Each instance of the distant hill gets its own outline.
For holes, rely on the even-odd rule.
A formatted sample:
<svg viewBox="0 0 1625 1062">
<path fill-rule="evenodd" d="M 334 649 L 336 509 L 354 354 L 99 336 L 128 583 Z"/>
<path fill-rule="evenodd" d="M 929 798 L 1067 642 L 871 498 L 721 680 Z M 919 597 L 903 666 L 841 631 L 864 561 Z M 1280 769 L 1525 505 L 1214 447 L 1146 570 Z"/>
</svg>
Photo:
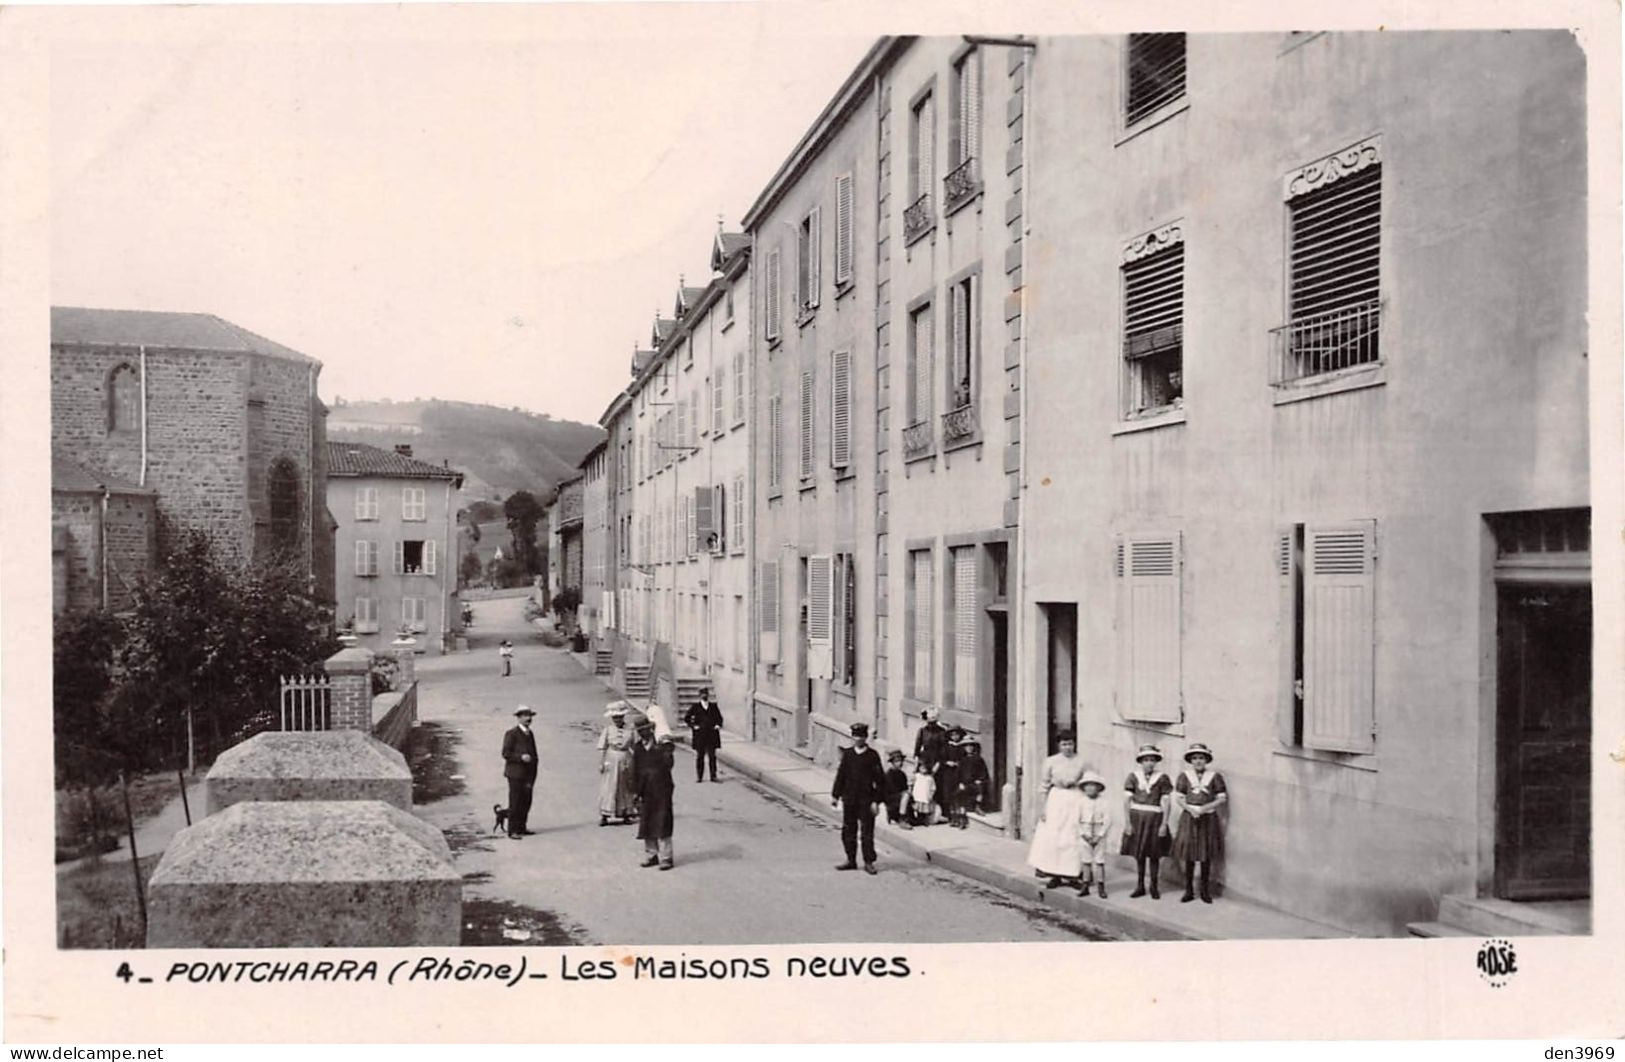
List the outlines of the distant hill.
<svg viewBox="0 0 1625 1062">
<path fill-rule="evenodd" d="M 405 402 L 352 401 L 334 405 L 328 416 L 328 436 L 335 440 L 354 440 L 388 448 L 398 444 L 411 444 L 415 458 L 437 464 L 446 462 L 468 474 L 464 491 L 465 501 L 495 496 L 503 498 L 517 490 L 528 490 L 545 500 L 559 482 L 576 474 L 579 462 L 606 434 L 598 426 L 561 420 L 519 409 L 430 399 Z"/>
</svg>

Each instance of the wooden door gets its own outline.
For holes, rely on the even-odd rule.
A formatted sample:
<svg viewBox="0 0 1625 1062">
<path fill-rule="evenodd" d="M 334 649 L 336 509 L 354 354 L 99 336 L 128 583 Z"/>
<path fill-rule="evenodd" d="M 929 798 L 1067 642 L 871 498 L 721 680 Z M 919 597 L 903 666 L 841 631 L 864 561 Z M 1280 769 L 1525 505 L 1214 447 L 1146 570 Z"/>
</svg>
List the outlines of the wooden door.
<svg viewBox="0 0 1625 1062">
<path fill-rule="evenodd" d="M 1506 899 L 1575 898 L 1590 894 L 1591 603 L 1589 587 L 1505 584 L 1498 586 L 1498 720 L 1495 894 Z"/>
</svg>

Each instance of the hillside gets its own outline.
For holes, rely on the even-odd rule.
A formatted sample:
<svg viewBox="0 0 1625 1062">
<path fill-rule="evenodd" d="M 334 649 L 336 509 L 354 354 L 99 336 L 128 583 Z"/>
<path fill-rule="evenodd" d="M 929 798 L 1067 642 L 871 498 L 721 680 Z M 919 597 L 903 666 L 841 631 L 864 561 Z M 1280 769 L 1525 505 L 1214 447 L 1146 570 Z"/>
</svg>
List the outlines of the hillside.
<svg viewBox="0 0 1625 1062">
<path fill-rule="evenodd" d="M 468 474 L 463 496 L 469 500 L 492 496 L 504 497 L 519 489 L 529 490 L 545 499 L 559 482 L 576 474 L 579 461 L 605 436 L 598 426 L 565 421 L 513 408 L 430 399 L 406 402 L 352 401 L 333 406 L 328 417 L 328 436 L 335 440 L 354 440 L 386 448 L 402 443 L 412 445 L 414 458 L 438 464 L 444 461 Z"/>
</svg>

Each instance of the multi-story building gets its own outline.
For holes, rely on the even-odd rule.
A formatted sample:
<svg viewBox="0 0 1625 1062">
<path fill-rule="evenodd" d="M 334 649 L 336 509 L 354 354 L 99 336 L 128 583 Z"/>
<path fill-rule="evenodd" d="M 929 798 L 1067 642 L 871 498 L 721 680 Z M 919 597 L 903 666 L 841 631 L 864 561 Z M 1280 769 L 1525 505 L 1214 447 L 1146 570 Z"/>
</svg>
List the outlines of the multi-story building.
<svg viewBox="0 0 1625 1062">
<path fill-rule="evenodd" d="M 634 353 L 632 385 L 610 405 L 602 420 L 615 461 L 606 491 L 606 548 L 616 559 L 609 628 L 608 666 L 629 697 L 652 697 L 672 713 L 710 684 L 731 721 L 745 717 L 749 619 L 749 542 L 747 537 L 749 372 L 750 244 L 742 234 L 718 232 L 711 250 L 712 280 L 702 288 L 679 283 L 671 318 L 655 318 L 650 351 Z"/>
<path fill-rule="evenodd" d="M 580 463 L 583 481 L 582 569 L 580 586 L 581 604 L 578 613 L 578 623 L 581 630 L 590 640 L 597 640 L 602 630 L 605 619 L 604 594 L 607 586 L 606 551 L 609 542 L 607 509 L 610 451 L 607 438 L 590 450 Z"/>
<path fill-rule="evenodd" d="M 1084 757 L 1114 780 L 1126 774 L 1141 743 L 1159 743 L 1174 771 L 1188 742 L 1212 745 L 1230 790 L 1223 880 L 1230 891 L 1355 931 L 1390 933 L 1484 899 L 1576 898 L 1589 894 L 1590 600 L 1588 469 L 1585 56 L 1568 32 L 1073 36 L 1039 41 L 1009 114 L 1040 142 L 1021 215 L 1033 221 L 1009 264 L 1025 274 L 1022 325 L 1007 354 L 1020 363 L 1022 588 L 1019 673 L 1026 676 L 1024 762 L 1037 764 L 1062 728 L 1077 728 Z"/>
<path fill-rule="evenodd" d="M 385 652 L 397 633 L 417 635 L 420 650 L 448 651 L 460 626 L 456 517 L 462 474 L 456 470 L 413 459 L 411 445 L 397 445 L 393 452 L 356 442 L 329 442 L 327 505 L 339 524 L 336 535 L 338 618 L 340 626 L 352 629 L 362 647 Z"/>
<path fill-rule="evenodd" d="M 53 307 L 51 313 L 52 449 L 58 461 L 78 468 L 64 481 L 153 494 L 158 522 L 153 547 L 137 552 L 149 557 L 163 545 L 160 533 L 164 524 L 207 531 L 224 557 L 237 561 L 276 556 L 291 558 L 311 572 L 317 592 L 331 599 L 330 526 L 324 509 L 326 409 L 317 395 L 319 361 L 218 318 L 204 314 Z M 74 518 L 82 490 L 54 493 L 54 520 L 66 530 L 68 554 L 88 556 L 95 550 L 73 538 L 82 524 Z M 127 563 L 106 596 L 114 605 L 135 573 Z"/>
<path fill-rule="evenodd" d="M 554 499 L 548 504 L 546 515 L 546 530 L 548 541 L 547 589 L 550 600 L 566 589 L 574 589 L 578 594 L 582 591 L 583 564 L 584 473 L 580 473 L 558 484 Z"/>
</svg>

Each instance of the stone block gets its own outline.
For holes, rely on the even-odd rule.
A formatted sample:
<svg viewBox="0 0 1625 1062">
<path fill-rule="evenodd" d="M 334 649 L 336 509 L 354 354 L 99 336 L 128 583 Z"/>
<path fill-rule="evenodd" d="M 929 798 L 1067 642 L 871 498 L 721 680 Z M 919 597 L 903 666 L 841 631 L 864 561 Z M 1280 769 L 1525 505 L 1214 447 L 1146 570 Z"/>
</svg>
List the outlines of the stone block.
<svg viewBox="0 0 1625 1062">
<path fill-rule="evenodd" d="M 205 780 L 205 813 L 211 816 L 239 803 L 254 801 L 380 801 L 407 811 L 412 807 L 412 775 L 402 754 L 360 730 L 316 732 L 264 732 L 221 753 Z"/>
<path fill-rule="evenodd" d="M 419 818 L 378 801 L 245 802 L 187 828 L 171 842 L 148 886 L 148 948 L 364 947 L 453 946 L 460 942 L 462 882 L 442 833 Z"/>
</svg>

